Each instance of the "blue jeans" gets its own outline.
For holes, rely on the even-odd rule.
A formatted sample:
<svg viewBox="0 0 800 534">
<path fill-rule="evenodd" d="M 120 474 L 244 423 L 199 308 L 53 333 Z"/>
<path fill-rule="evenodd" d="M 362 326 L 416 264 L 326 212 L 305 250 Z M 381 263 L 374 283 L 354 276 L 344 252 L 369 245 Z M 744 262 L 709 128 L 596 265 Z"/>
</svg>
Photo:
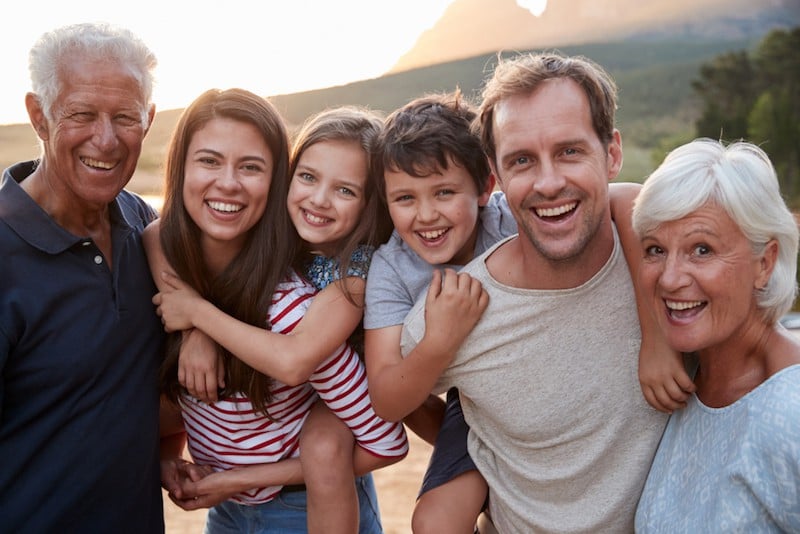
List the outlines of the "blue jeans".
<svg viewBox="0 0 800 534">
<path fill-rule="evenodd" d="M 210 509 L 207 516 L 204 534 L 303 534 L 307 533 L 306 492 L 302 491 L 282 492 L 272 500 L 266 503 L 257 505 L 244 505 L 230 501 L 226 501 Z M 372 476 L 368 474 L 355 480 L 359 502 L 360 519 L 359 524 L 359 534 L 383 534 L 378 505 L 377 496 Z"/>
</svg>

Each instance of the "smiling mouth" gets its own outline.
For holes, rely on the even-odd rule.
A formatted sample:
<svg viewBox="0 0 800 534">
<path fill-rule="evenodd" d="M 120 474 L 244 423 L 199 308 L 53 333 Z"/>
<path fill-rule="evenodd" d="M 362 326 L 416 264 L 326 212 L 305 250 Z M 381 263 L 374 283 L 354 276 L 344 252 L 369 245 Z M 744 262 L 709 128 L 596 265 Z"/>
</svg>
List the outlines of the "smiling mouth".
<svg viewBox="0 0 800 534">
<path fill-rule="evenodd" d="M 443 229 L 423 231 L 416 232 L 423 240 L 428 241 L 435 241 L 439 239 L 449 231 L 449 228 L 443 228 Z"/>
<path fill-rule="evenodd" d="M 572 202 L 557 207 L 547 208 L 535 208 L 535 212 L 538 217 L 545 219 L 550 219 L 561 218 L 574 211 L 577 206 L 578 202 Z"/>
<path fill-rule="evenodd" d="M 676 318 L 686 318 L 695 315 L 707 305 L 707 301 L 680 301 L 668 300 L 664 300 L 669 316 Z"/>
<path fill-rule="evenodd" d="M 216 201 L 206 201 L 207 205 L 212 209 L 219 212 L 228 213 L 235 213 L 240 211 L 243 209 L 243 205 Z"/>
<path fill-rule="evenodd" d="M 111 162 L 106 162 L 86 157 L 79 157 L 80 161 L 85 165 L 92 168 L 105 170 L 109 170 L 115 167 L 116 164 Z"/>
<path fill-rule="evenodd" d="M 334 220 L 332 219 L 315 215 L 310 212 L 306 210 L 302 210 L 304 217 L 309 223 L 317 225 L 325 224 Z"/>
</svg>

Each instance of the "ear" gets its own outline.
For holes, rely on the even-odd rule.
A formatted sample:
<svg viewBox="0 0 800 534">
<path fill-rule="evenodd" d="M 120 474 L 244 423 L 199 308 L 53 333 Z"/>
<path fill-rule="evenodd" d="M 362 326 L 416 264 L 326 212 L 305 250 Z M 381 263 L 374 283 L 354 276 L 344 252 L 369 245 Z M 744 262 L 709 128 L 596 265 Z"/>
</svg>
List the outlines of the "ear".
<svg viewBox="0 0 800 534">
<path fill-rule="evenodd" d="M 478 200 L 478 205 L 481 207 L 485 206 L 488 202 L 494 189 L 496 181 L 494 172 L 492 171 L 489 175 L 483 192 L 479 195 Z"/>
<path fill-rule="evenodd" d="M 778 255 L 778 249 L 779 249 L 777 240 L 771 239 L 766 245 L 756 267 L 755 289 L 763 289 L 767 284 L 770 278 L 776 264 Z"/>
<path fill-rule="evenodd" d="M 622 167 L 623 161 L 623 157 L 621 135 L 618 129 L 614 129 L 612 136 L 612 140 L 609 142 L 607 152 L 608 180 L 611 181 L 617 177 Z"/>
<path fill-rule="evenodd" d="M 497 172 L 497 168 L 496 163 L 493 158 L 487 156 L 487 160 L 490 168 L 490 172 L 495 181 L 495 185 L 499 186 L 502 190 L 503 184 L 502 180 L 500 177 L 499 173 Z"/>
<path fill-rule="evenodd" d="M 41 106 L 40 101 L 37 95 L 31 92 L 28 92 L 25 97 L 25 103 L 30 122 L 40 140 L 45 141 L 49 139 L 48 124 L 44 112 Z"/>
</svg>

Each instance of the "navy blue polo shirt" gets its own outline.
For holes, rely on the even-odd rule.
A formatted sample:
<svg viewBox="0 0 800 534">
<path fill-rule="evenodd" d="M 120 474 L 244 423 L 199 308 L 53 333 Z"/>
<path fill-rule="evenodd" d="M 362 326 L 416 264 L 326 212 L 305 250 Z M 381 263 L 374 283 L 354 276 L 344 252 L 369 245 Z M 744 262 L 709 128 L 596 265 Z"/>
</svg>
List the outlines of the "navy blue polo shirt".
<svg viewBox="0 0 800 534">
<path fill-rule="evenodd" d="M 136 195 L 123 191 L 110 206 L 112 233 L 113 270 L 109 269 L 100 251 L 88 237 L 74 236 L 58 225 L 17 184 L 34 170 L 35 162 L 23 162 L 5 170 L 0 181 L 0 530 L 7 532 L 155 533 L 164 531 L 159 469 L 158 378 L 163 332 L 150 300 L 155 292 L 141 241 L 141 231 L 156 213 Z"/>
</svg>

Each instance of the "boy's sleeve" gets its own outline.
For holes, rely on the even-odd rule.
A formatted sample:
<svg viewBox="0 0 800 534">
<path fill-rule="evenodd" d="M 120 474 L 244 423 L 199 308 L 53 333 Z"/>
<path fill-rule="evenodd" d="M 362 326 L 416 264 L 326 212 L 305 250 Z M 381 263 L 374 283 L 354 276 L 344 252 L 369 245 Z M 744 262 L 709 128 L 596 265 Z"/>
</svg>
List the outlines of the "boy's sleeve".
<svg viewBox="0 0 800 534">
<path fill-rule="evenodd" d="M 365 301 L 365 310 L 363 322 L 365 329 L 378 329 L 402 324 L 405 317 L 415 302 L 402 282 L 402 278 L 397 271 L 397 266 L 386 257 L 388 249 L 382 246 L 373 255 L 367 278 Z"/>
<path fill-rule="evenodd" d="M 479 216 L 480 217 L 478 237 L 476 244 L 475 251 L 476 256 L 487 250 L 496 243 L 503 239 L 518 233 L 518 227 L 504 194 L 500 191 L 496 191 L 491 195 L 489 200 L 485 206 L 481 208 Z"/>
</svg>

